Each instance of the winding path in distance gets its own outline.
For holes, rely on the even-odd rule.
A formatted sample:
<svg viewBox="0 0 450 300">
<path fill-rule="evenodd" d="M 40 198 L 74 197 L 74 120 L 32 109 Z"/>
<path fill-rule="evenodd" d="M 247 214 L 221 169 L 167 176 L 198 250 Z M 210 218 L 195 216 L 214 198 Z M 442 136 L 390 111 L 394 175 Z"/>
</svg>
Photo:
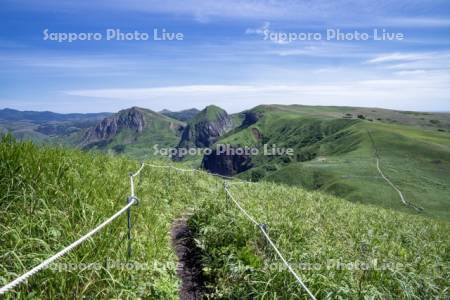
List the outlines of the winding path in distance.
<svg viewBox="0 0 450 300">
<path fill-rule="evenodd" d="M 406 200 L 403 194 L 400 189 L 396 186 L 385 176 L 380 167 L 380 159 L 378 151 L 378 149 L 376 148 L 374 140 L 370 132 L 368 131 L 369 136 L 375 151 L 376 163 L 377 169 L 379 173 L 386 182 L 396 191 L 397 191 L 403 204 L 404 204 L 413 208 L 418 212 L 424 211 L 423 210 L 423 208 L 415 206 L 415 205 L 410 202 Z"/>
</svg>

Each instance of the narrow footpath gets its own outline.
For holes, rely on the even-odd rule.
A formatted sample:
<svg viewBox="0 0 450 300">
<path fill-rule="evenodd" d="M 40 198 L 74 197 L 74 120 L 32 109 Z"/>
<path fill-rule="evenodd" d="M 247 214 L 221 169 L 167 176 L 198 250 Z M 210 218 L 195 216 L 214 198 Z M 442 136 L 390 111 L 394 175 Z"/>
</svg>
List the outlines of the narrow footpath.
<svg viewBox="0 0 450 300">
<path fill-rule="evenodd" d="M 205 280 L 202 274 L 201 254 L 201 250 L 196 246 L 192 230 L 189 228 L 186 217 L 184 217 L 175 220 L 172 225 L 171 234 L 172 245 L 175 250 L 178 260 L 177 273 L 181 280 L 182 284 L 179 292 L 181 300 L 193 300 L 202 298 L 206 291 L 205 284 Z"/>
</svg>

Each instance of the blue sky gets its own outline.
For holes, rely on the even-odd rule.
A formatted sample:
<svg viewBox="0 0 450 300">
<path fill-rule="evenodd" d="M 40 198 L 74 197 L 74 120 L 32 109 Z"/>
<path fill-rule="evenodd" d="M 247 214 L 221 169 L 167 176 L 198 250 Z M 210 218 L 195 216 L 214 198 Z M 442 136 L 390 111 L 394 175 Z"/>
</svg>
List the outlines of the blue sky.
<svg viewBox="0 0 450 300">
<path fill-rule="evenodd" d="M 450 5 L 448 1 L 387 0 L 359 1 L 342 0 L 332 1 L 223 0 L 207 1 L 193 0 L 175 1 L 111 0 L 107 1 L 51 0 L 34 1 L 20 0 L 0 0 L 0 108 L 9 107 L 24 110 L 50 110 L 58 112 L 87 112 L 114 111 L 132 106 L 139 106 L 157 110 L 165 108 L 175 110 L 216 104 L 234 113 L 261 104 L 279 103 L 284 104 L 369 106 L 409 110 L 450 111 Z M 128 32 L 138 31 L 153 34 L 154 29 L 184 33 L 183 41 L 118 41 L 112 40 L 61 42 L 44 40 L 44 30 L 54 33 L 103 33 L 110 28 Z M 348 41 L 325 40 L 327 29 L 350 33 L 356 31 L 369 34 L 369 41 Z M 275 35 L 282 33 L 321 33 L 323 38 L 319 40 L 287 41 L 264 39 L 268 33 Z M 373 29 L 404 34 L 404 40 L 388 41 L 373 41 Z"/>
</svg>

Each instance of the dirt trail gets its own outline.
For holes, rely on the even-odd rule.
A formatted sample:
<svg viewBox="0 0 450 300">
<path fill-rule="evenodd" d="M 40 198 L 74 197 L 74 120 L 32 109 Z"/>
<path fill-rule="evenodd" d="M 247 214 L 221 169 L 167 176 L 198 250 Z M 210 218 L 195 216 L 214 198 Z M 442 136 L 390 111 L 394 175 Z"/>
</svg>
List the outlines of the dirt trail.
<svg viewBox="0 0 450 300">
<path fill-rule="evenodd" d="M 422 210 L 424 209 L 415 205 L 409 201 L 406 200 L 403 194 L 399 188 L 395 185 L 385 176 L 380 167 L 380 158 L 378 150 L 375 144 L 375 142 L 370 132 L 371 131 L 367 131 L 368 134 L 374 149 L 375 153 L 374 153 L 376 160 L 376 166 L 379 173 L 384 180 L 396 191 L 397 191 L 403 204 L 407 206 L 409 206 L 416 210 L 418 212 L 424 211 Z"/>
<path fill-rule="evenodd" d="M 195 244 L 193 233 L 188 225 L 186 217 L 177 219 L 172 223 L 171 234 L 172 245 L 174 248 L 179 261 L 178 263 L 177 272 L 182 281 L 182 285 L 179 292 L 181 300 L 188 300 L 201 299 L 206 291 L 204 284 L 205 284 L 205 280 L 202 274 L 201 255 L 201 251 Z"/>
</svg>

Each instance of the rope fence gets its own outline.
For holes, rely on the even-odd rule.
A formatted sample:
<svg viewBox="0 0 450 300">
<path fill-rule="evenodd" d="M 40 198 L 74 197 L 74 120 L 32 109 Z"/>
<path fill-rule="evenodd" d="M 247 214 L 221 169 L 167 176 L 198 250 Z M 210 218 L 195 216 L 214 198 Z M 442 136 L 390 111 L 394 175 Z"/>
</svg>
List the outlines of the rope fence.
<svg viewBox="0 0 450 300">
<path fill-rule="evenodd" d="M 92 230 L 68 246 L 25 273 L 4 286 L 0 290 L 0 295 L 4 294 L 25 281 L 30 277 L 49 266 L 49 265 L 69 252 L 90 238 L 125 212 L 127 212 L 128 234 L 128 257 L 131 257 L 131 240 L 132 242 L 131 231 L 132 227 L 131 220 L 131 206 L 138 204 L 139 201 L 135 194 L 135 186 L 134 181 L 135 177 L 139 175 L 145 166 L 156 168 L 166 168 L 173 169 L 180 172 L 198 172 L 204 174 L 211 175 L 227 180 L 224 184 L 224 190 L 228 196 L 246 218 L 250 220 L 253 224 L 259 228 L 271 246 L 282 261 L 311 299 L 316 300 L 315 296 L 311 292 L 291 266 L 283 256 L 275 244 L 269 236 L 266 230 L 265 224 L 260 223 L 244 209 L 229 190 L 230 183 L 235 184 L 255 184 L 255 182 L 247 181 L 231 177 L 218 174 L 210 173 L 195 169 L 185 169 L 164 165 L 156 165 L 142 162 L 140 168 L 134 173 L 130 173 L 130 195 L 127 199 L 127 204 L 109 218 Z M 233 181 L 228 183 L 228 180 Z"/>
<path fill-rule="evenodd" d="M 131 195 L 127 199 L 127 204 L 109 218 L 99 225 L 80 238 L 57 253 L 50 257 L 45 260 L 38 265 L 33 268 L 4 286 L 0 288 L 0 295 L 2 295 L 24 282 L 30 277 L 42 270 L 46 268 L 52 263 L 74 249 L 81 244 L 90 238 L 106 226 L 111 223 L 126 211 L 128 214 L 128 255 L 131 256 L 131 206 L 138 204 L 138 198 L 136 198 L 134 190 L 134 177 L 138 175 L 142 170 L 144 166 L 142 165 L 139 170 L 135 173 L 130 175 L 130 185 Z"/>
<path fill-rule="evenodd" d="M 289 272 L 294 276 L 296 280 L 307 293 L 311 299 L 316 300 L 315 296 L 312 293 L 304 283 L 298 274 L 294 271 L 292 267 L 283 256 L 277 247 L 268 234 L 266 230 L 266 224 L 260 223 L 245 210 L 233 196 L 229 190 L 227 185 L 225 183 L 224 188 L 226 192 L 230 198 L 243 214 L 245 216 L 256 226 L 260 229 L 266 239 L 287 268 L 288 268 Z"/>
<path fill-rule="evenodd" d="M 75 248 L 94 235 L 99 231 L 109 224 L 130 208 L 130 207 L 137 202 L 136 198 L 133 198 L 128 204 L 121 209 L 108 219 L 102 223 L 82 237 L 65 248 L 49 258 L 45 260 L 35 267 L 17 278 L 1 288 L 0 289 L 0 295 L 4 294 L 18 285 L 26 281 L 30 277 L 36 273 L 44 269 L 48 266 L 53 262 L 74 249 Z"/>
</svg>

